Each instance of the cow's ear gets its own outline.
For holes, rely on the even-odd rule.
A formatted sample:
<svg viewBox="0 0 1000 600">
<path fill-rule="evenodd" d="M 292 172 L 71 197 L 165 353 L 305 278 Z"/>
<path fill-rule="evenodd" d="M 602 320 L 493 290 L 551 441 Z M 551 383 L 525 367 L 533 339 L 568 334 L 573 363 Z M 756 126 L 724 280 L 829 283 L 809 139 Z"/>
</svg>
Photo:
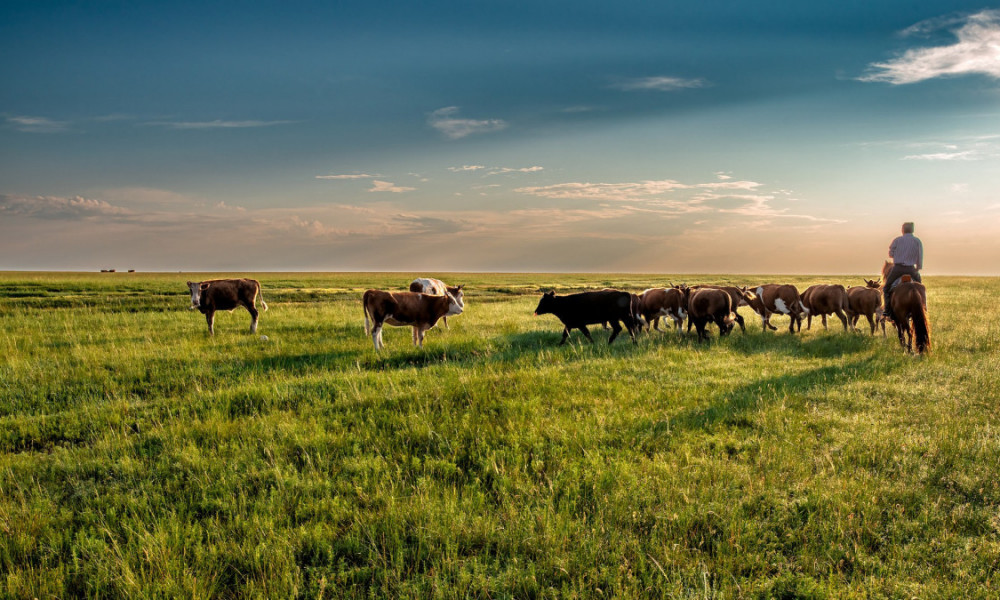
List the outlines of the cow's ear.
<svg viewBox="0 0 1000 600">
<path fill-rule="evenodd" d="M 462 291 L 464 287 L 464 284 L 457 286 L 457 290 Z"/>
<path fill-rule="evenodd" d="M 203 291 L 208 289 L 209 288 L 211 284 L 209 283 L 202 283 L 199 285 L 199 289 Z"/>
<path fill-rule="evenodd" d="M 555 292 L 554 290 L 550 290 L 543 295 L 553 297 L 555 296 Z"/>
</svg>

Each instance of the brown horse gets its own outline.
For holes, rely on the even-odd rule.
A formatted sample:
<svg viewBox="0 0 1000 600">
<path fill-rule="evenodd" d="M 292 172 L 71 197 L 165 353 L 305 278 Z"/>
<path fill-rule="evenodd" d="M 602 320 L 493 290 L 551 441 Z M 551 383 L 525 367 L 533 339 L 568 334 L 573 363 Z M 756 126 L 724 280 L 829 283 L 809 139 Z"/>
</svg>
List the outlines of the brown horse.
<svg viewBox="0 0 1000 600">
<path fill-rule="evenodd" d="M 931 351 L 930 326 L 926 305 L 926 288 L 920 283 L 912 281 L 908 275 L 904 275 L 899 282 L 891 292 L 890 304 L 900 344 L 912 354 L 914 337 L 916 340 L 917 351 L 920 355 Z M 884 282 L 892 266 L 891 262 L 886 261 L 881 274 Z M 904 343 L 904 331 L 907 335 Z"/>
</svg>

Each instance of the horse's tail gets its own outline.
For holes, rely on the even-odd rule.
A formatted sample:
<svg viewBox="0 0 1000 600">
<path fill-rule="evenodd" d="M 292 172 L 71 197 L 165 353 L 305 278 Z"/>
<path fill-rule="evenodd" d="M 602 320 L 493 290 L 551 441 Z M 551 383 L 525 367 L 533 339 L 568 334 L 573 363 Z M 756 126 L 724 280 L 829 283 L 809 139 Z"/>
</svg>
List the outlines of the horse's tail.
<svg viewBox="0 0 1000 600">
<path fill-rule="evenodd" d="M 918 353 L 923 354 L 931 351 L 931 336 L 929 317 L 924 303 L 920 300 L 918 308 L 912 311 L 912 318 L 916 344 Z"/>
</svg>

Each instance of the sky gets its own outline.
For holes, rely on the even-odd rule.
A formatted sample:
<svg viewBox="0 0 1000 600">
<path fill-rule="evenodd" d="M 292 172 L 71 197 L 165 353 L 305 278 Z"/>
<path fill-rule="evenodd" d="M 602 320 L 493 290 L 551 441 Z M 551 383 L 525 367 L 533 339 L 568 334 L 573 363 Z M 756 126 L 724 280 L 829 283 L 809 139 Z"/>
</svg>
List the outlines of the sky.
<svg viewBox="0 0 1000 600">
<path fill-rule="evenodd" d="M 1000 275 L 1000 6 L 964 1 L 699 1 L 479 0 L 411 2 L 75 2 L 8 0 L 0 4 L 0 270 L 281 271 L 757 273 L 876 275 L 903 221 L 913 221 L 925 248 L 925 274 Z"/>
</svg>

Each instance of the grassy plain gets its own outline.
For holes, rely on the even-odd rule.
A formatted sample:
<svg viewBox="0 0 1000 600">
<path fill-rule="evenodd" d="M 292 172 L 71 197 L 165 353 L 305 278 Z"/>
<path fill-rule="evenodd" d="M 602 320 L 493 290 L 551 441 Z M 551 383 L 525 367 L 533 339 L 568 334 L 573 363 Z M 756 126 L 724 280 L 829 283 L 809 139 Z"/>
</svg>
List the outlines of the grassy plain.
<svg viewBox="0 0 1000 600">
<path fill-rule="evenodd" d="M 402 289 L 414 274 L 259 274 L 270 310 L 261 316 L 260 337 L 249 335 L 247 312 L 220 313 L 212 339 L 200 314 L 189 310 L 185 281 L 213 275 L 0 273 L 0 597 L 114 597 L 853 598 L 994 598 L 1000 595 L 1000 319 L 1000 278 L 927 277 L 934 352 L 923 360 L 903 354 L 894 339 L 842 332 L 839 323 L 790 336 L 783 317 L 777 333 L 761 332 L 760 320 L 743 308 L 749 331 L 703 345 L 671 334 L 644 334 L 636 347 L 623 337 L 609 348 L 599 330 L 591 347 L 575 331 L 569 345 L 557 348 L 561 328 L 553 316 L 531 317 L 540 289 L 577 290 L 610 286 L 636 290 L 669 282 L 822 282 L 860 283 L 860 277 L 446 274 L 445 281 L 467 284 L 467 313 L 429 332 L 424 350 L 412 348 L 408 329 L 386 328 L 386 350 L 377 355 L 362 330 L 361 292 L 368 287 Z"/>
</svg>

